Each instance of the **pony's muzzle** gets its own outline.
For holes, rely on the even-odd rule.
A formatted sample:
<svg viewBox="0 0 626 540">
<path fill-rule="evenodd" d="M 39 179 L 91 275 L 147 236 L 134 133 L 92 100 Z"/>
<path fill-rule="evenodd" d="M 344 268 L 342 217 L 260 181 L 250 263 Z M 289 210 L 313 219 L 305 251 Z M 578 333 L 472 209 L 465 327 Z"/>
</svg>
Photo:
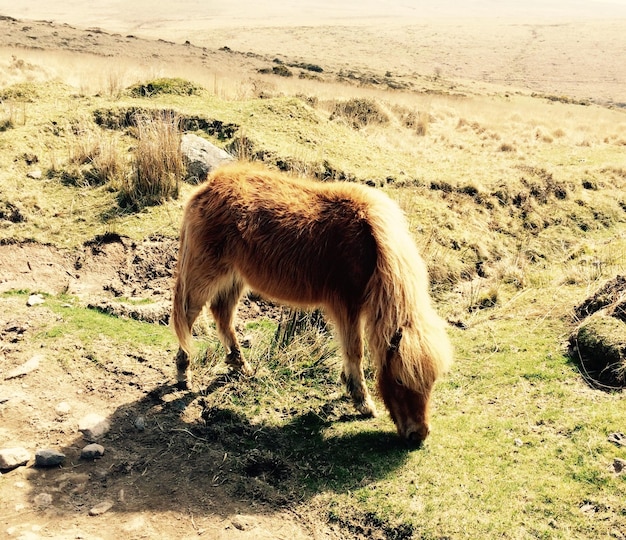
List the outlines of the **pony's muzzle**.
<svg viewBox="0 0 626 540">
<path fill-rule="evenodd" d="M 428 436 L 430 432 L 430 427 L 426 424 L 422 424 L 417 426 L 411 426 L 405 431 L 404 436 L 405 440 L 412 446 L 420 446 L 425 440 Z"/>
</svg>

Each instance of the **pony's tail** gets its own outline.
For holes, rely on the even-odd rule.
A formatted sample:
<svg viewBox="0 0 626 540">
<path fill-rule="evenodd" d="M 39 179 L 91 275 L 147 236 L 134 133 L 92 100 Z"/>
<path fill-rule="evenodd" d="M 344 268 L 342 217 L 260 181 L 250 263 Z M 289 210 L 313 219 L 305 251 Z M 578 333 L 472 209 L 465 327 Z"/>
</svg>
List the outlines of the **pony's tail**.
<svg viewBox="0 0 626 540">
<path fill-rule="evenodd" d="M 189 296 L 187 279 L 189 275 L 189 251 L 186 225 L 183 225 L 180 236 L 180 242 L 173 299 L 173 303 L 170 323 L 176 333 L 181 349 L 189 355 L 192 354 L 193 348 L 192 334 L 187 315 L 189 302 Z"/>
</svg>

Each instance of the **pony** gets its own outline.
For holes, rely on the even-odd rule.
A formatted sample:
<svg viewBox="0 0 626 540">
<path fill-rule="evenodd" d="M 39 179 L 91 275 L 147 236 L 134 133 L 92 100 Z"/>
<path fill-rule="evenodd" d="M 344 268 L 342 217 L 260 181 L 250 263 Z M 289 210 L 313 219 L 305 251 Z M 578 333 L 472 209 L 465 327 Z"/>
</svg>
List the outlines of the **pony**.
<svg viewBox="0 0 626 540">
<path fill-rule="evenodd" d="M 400 207 L 380 190 L 356 183 L 315 181 L 295 178 L 257 164 L 235 163 L 215 170 L 187 202 L 182 221 L 171 318 L 180 346 L 176 356 L 178 386 L 189 387 L 188 362 L 192 349 L 192 325 L 207 302 L 216 324 L 218 336 L 226 352 L 226 363 L 232 370 L 251 375 L 251 367 L 242 355 L 233 324 L 235 309 L 246 287 L 274 301 L 297 307 L 321 307 L 333 324 L 341 347 L 343 362 L 341 378 L 358 412 L 365 416 L 377 416 L 376 408 L 365 382 L 363 368 L 365 332 L 376 373 L 378 391 L 401 437 L 419 445 L 429 434 L 429 400 L 434 383 L 452 364 L 452 349 L 444 322 L 431 305 L 427 272 Z"/>
</svg>

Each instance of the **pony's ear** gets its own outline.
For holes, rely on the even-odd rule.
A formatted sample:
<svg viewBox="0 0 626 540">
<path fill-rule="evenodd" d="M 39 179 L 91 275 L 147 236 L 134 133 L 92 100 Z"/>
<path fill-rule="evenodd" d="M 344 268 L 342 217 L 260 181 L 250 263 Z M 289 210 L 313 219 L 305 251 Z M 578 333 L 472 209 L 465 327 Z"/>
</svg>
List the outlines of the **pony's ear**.
<svg viewBox="0 0 626 540">
<path fill-rule="evenodd" d="M 388 351 L 391 353 L 395 352 L 398 350 L 402 336 L 402 328 L 398 328 L 392 337 L 389 344 Z"/>
<path fill-rule="evenodd" d="M 386 353 L 386 360 L 388 363 L 391 362 L 394 356 L 398 352 L 402 336 L 402 328 L 398 328 L 390 340 Z"/>
</svg>

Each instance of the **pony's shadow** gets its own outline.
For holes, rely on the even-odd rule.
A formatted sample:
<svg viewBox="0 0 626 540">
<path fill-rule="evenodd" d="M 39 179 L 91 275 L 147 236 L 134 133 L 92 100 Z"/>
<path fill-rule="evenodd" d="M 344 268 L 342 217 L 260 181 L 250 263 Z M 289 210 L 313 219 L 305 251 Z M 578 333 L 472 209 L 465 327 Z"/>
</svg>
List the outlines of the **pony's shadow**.
<svg viewBox="0 0 626 540">
<path fill-rule="evenodd" d="M 188 511 L 190 505 L 204 504 L 204 508 L 227 517 L 236 504 L 283 506 L 302 501 L 326 491 L 345 493 L 383 478 L 406 462 L 410 451 L 394 431 L 379 431 L 355 414 L 346 413 L 347 404 L 330 401 L 293 414 L 280 423 L 270 420 L 252 420 L 228 403 L 208 404 L 211 393 L 236 391 L 237 385 L 225 389 L 233 379 L 227 374 L 215 378 L 201 391 L 181 391 L 175 385 L 154 387 L 140 399 L 121 406 L 109 418 L 111 429 L 99 442 L 107 449 L 101 460 L 91 461 L 80 459 L 80 451 L 87 443 L 79 438 L 62 449 L 71 465 L 72 478 L 92 477 L 90 489 L 75 496 L 71 491 L 54 503 L 58 510 L 81 507 L 121 492 L 137 494 L 116 506 L 117 511 L 172 510 Z M 48 490 L 58 492 L 61 480 L 69 482 L 67 473 L 51 471 L 43 475 L 34 467 L 29 473 L 33 494 Z M 138 428 L 137 418 L 143 418 L 143 424 Z M 332 429 L 339 422 L 342 429 Z M 177 495 L 163 497 L 164 492 Z"/>
<path fill-rule="evenodd" d="M 311 496 L 320 491 L 331 490 L 338 492 L 346 492 L 382 478 L 405 462 L 411 449 L 392 431 L 385 432 L 368 426 L 367 420 L 355 412 L 346 412 L 346 399 L 339 398 L 302 412 L 296 413 L 284 423 L 276 425 L 270 422 L 253 423 L 243 414 L 225 406 L 212 406 L 203 409 L 201 415 L 204 424 L 198 431 L 205 439 L 218 441 L 227 453 L 238 456 L 241 466 L 242 477 L 246 476 L 260 479 L 278 488 L 296 489 L 302 497 Z M 231 382 L 230 375 L 215 377 L 201 394 L 208 395 Z M 331 429 L 334 424 L 353 424 L 349 431 Z"/>
</svg>

